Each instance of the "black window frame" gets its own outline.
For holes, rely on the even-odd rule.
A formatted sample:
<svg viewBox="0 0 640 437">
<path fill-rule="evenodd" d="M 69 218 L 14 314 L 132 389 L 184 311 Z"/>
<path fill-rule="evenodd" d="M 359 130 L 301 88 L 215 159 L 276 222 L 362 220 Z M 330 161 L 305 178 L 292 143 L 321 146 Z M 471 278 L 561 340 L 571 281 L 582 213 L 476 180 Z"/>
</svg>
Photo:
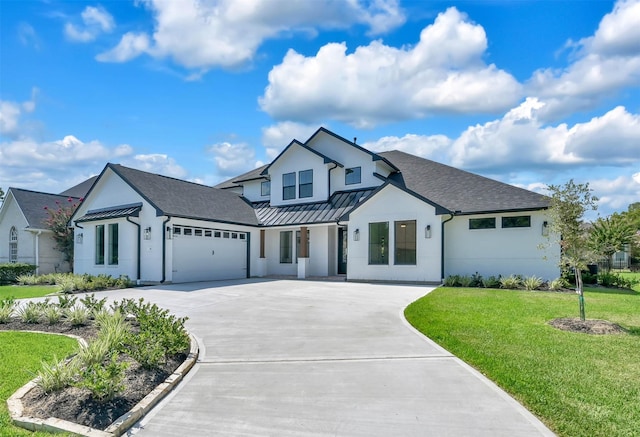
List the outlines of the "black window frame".
<svg viewBox="0 0 640 437">
<path fill-rule="evenodd" d="M 469 218 L 469 230 L 496 229 L 496 217 L 484 217 L 482 218 Z"/>
<path fill-rule="evenodd" d="M 303 170 L 298 172 L 298 198 L 308 198 L 313 197 L 313 169 Z M 307 177 L 310 177 L 310 181 L 306 183 Z"/>
<path fill-rule="evenodd" d="M 389 222 L 373 222 L 369 224 L 368 240 L 369 238 L 368 259 L 368 265 L 388 265 L 389 263 L 388 249 L 389 243 Z M 384 227 L 382 234 L 373 228 Z"/>
<path fill-rule="evenodd" d="M 293 264 L 293 231 L 280 231 L 280 238 L 279 245 L 280 253 L 279 260 L 281 264 Z"/>
<path fill-rule="evenodd" d="M 266 196 L 270 196 L 270 181 L 264 181 L 262 182 L 261 183 L 261 196 L 266 197 Z"/>
<path fill-rule="evenodd" d="M 358 167 L 346 168 L 345 171 L 345 185 L 348 185 L 359 184 L 362 182 L 361 177 L 361 168 L 359 165 Z M 357 173 L 357 182 L 354 178 Z M 354 180 L 349 181 L 351 180 L 349 179 L 354 179 Z"/>
<path fill-rule="evenodd" d="M 290 173 L 284 173 L 282 176 L 282 200 L 291 200 L 296 198 L 296 175 L 295 171 Z M 288 178 L 293 180 L 287 181 Z"/>
<path fill-rule="evenodd" d="M 524 215 L 522 216 L 506 216 L 501 218 L 501 227 L 505 229 L 516 228 L 531 228 L 531 215 Z"/>
<path fill-rule="evenodd" d="M 105 258 L 104 254 L 105 250 L 105 224 L 98 224 L 95 228 L 95 257 L 94 259 L 95 265 L 105 265 Z"/>
<path fill-rule="evenodd" d="M 108 226 L 108 234 L 107 257 L 107 264 L 113 266 L 118 265 L 119 261 L 119 228 L 118 223 L 110 223 Z"/>
<path fill-rule="evenodd" d="M 416 265 L 417 261 L 417 224 L 415 220 L 394 221 L 394 265 Z"/>
</svg>

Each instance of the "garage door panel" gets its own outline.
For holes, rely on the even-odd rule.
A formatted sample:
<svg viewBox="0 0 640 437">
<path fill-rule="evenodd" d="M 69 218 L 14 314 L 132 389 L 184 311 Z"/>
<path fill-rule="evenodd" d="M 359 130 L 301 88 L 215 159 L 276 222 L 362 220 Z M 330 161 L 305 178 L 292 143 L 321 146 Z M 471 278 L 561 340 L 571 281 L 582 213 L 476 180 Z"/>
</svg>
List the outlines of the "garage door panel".
<svg viewBox="0 0 640 437">
<path fill-rule="evenodd" d="M 238 238 L 216 238 L 212 237 L 179 235 L 174 237 L 173 244 L 173 282 L 186 282 L 245 278 L 247 274 L 247 240 Z M 237 237 L 241 234 L 234 233 Z"/>
</svg>

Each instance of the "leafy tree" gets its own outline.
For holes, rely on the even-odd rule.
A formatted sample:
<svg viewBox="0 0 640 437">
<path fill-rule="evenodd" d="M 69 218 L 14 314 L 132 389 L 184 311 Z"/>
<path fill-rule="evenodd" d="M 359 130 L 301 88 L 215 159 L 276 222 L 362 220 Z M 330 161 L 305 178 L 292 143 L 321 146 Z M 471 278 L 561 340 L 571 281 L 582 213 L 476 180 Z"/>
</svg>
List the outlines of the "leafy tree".
<svg viewBox="0 0 640 437">
<path fill-rule="evenodd" d="M 627 244 L 630 244 L 634 238 L 635 232 L 628 218 L 620 214 L 615 213 L 611 216 L 606 218 L 600 218 L 594 223 L 590 233 L 589 240 L 590 245 L 593 251 L 607 260 L 606 265 L 606 272 L 608 273 L 610 269 L 610 261 L 614 253 L 623 250 Z"/>
<path fill-rule="evenodd" d="M 4 196 L 5 194 L 1 187 L 0 188 L 0 202 L 4 201 Z"/>
<path fill-rule="evenodd" d="M 622 213 L 628 220 L 632 228 L 636 233 L 634 237 L 631 242 L 631 257 L 637 260 L 640 259 L 640 235 L 637 233 L 640 233 L 640 202 L 636 202 L 629 205 L 627 211 Z"/>
<path fill-rule="evenodd" d="M 69 221 L 79 204 L 74 202 L 74 198 L 67 198 L 67 204 L 63 204 L 56 200 L 57 209 L 45 207 L 49 216 L 45 222 L 47 226 L 53 233 L 53 237 L 56 243 L 56 249 L 60 251 L 64 254 L 66 260 L 73 266 L 74 242 L 73 230 L 67 226 Z"/>
<path fill-rule="evenodd" d="M 549 226 L 551 235 L 560 236 L 561 258 L 561 268 L 572 271 L 575 276 L 576 291 L 579 296 L 580 319 L 585 321 L 584 294 L 583 289 L 582 272 L 591 258 L 591 253 L 588 241 L 588 234 L 584 228 L 582 219 L 587 210 L 596 210 L 598 198 L 593 195 L 588 183 L 584 184 L 576 184 L 572 179 L 563 185 L 551 185 L 547 187 L 551 195 L 549 214 L 550 221 Z"/>
</svg>

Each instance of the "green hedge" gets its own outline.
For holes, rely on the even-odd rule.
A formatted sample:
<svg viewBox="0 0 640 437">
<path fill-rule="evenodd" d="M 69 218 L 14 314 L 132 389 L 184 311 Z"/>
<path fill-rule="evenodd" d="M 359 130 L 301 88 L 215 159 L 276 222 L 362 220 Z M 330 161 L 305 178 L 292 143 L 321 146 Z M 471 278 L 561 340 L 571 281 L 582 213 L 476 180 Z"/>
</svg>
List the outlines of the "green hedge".
<svg viewBox="0 0 640 437">
<path fill-rule="evenodd" d="M 23 275 L 34 274 L 37 266 L 24 263 L 7 263 L 5 264 L 0 264 L 0 284 L 4 284 L 13 283 L 17 282 L 17 277 Z"/>
</svg>

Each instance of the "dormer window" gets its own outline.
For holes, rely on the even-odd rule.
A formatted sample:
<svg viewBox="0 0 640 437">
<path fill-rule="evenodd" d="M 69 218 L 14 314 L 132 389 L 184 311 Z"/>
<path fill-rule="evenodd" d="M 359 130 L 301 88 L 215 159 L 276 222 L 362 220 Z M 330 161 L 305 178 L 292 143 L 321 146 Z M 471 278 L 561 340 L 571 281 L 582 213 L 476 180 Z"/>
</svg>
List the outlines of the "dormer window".
<svg viewBox="0 0 640 437">
<path fill-rule="evenodd" d="M 270 181 L 263 181 L 261 184 L 261 196 L 269 196 L 270 194 Z"/>
<path fill-rule="evenodd" d="M 354 168 L 349 168 L 345 169 L 345 185 L 358 184 L 362 183 L 361 182 L 361 167 L 352 167 Z"/>
<path fill-rule="evenodd" d="M 284 201 L 285 200 L 295 199 L 296 191 L 296 176 L 295 172 L 289 173 L 283 174 L 283 193 L 282 197 Z"/>
<path fill-rule="evenodd" d="M 299 198 L 304 198 L 313 197 L 313 170 L 312 169 L 299 172 Z"/>
</svg>

